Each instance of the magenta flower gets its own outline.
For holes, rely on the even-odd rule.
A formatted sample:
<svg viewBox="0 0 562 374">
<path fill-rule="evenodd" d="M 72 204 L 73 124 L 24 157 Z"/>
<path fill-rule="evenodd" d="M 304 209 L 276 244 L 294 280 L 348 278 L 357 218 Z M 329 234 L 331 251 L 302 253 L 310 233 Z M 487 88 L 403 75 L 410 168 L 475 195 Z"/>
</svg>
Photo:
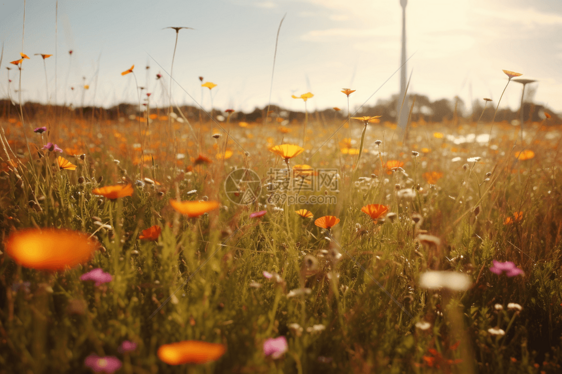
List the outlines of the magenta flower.
<svg viewBox="0 0 562 374">
<path fill-rule="evenodd" d="M 112 276 L 108 273 L 102 272 L 104 271 L 100 268 L 96 268 L 87 273 L 83 274 L 80 278 L 82 281 L 96 281 L 95 286 L 99 286 L 104 283 L 107 283 L 112 281 Z"/>
<path fill-rule="evenodd" d="M 267 356 L 271 356 L 274 359 L 280 358 L 288 349 L 288 345 L 285 336 L 281 336 L 275 339 L 271 338 L 266 340 L 263 345 L 264 354 Z"/>
<path fill-rule="evenodd" d="M 513 277 L 515 276 L 524 274 L 523 270 L 519 269 L 513 262 L 509 261 L 503 262 L 499 262 L 495 260 L 493 260 L 493 265 L 490 269 L 490 271 L 496 274 L 500 275 L 505 272 L 508 277 Z"/>
<path fill-rule="evenodd" d="M 42 134 L 42 133 L 47 131 L 47 128 L 45 127 L 37 127 L 39 128 L 35 128 L 34 131 L 36 133 Z"/>
<path fill-rule="evenodd" d="M 268 212 L 265 210 L 261 211 L 259 211 L 257 212 L 251 213 L 249 217 L 252 218 L 257 218 L 262 217 Z"/>
<path fill-rule="evenodd" d="M 62 153 L 63 151 L 62 149 L 57 146 L 57 145 L 50 142 L 47 143 L 47 144 L 42 147 L 42 149 L 46 149 L 50 151 L 53 151 Z"/>
<path fill-rule="evenodd" d="M 133 351 L 137 349 L 137 344 L 131 341 L 123 341 L 120 347 L 120 351 L 123 352 L 128 352 Z"/>
<path fill-rule="evenodd" d="M 92 354 L 86 358 L 84 364 L 89 367 L 96 373 L 102 372 L 107 373 L 113 373 L 121 368 L 122 364 L 120 360 L 113 356 L 99 357 L 96 355 Z"/>
<path fill-rule="evenodd" d="M 263 271 L 263 276 L 268 279 L 271 279 L 273 276 L 274 275 L 266 271 Z"/>
</svg>

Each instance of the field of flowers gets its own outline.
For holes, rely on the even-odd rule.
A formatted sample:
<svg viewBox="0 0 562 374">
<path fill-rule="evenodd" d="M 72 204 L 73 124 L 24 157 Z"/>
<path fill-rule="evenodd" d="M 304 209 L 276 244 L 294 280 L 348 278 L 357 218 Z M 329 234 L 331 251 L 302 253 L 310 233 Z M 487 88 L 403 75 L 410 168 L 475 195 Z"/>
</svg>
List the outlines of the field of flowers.
<svg viewBox="0 0 562 374">
<path fill-rule="evenodd" d="M 437 123 L 409 121 L 406 133 L 377 117 L 365 116 L 333 120 L 307 114 L 303 121 L 289 121 L 282 112 L 266 110 L 257 122 L 236 121 L 234 111 L 188 118 L 177 108 L 149 108 L 113 119 L 47 105 L 32 116 L 16 104 L 0 120 L 0 227 L 2 238 L 0 258 L 0 373 L 379 373 L 561 373 L 562 298 L 559 271 L 562 243 L 562 197 L 559 149 L 562 129 L 546 111 L 541 122 L 512 123 L 459 120 Z M 312 93 L 294 99 L 313 100 Z M 506 71 L 509 83 L 516 73 Z M 214 83 L 201 83 L 211 91 Z"/>
</svg>

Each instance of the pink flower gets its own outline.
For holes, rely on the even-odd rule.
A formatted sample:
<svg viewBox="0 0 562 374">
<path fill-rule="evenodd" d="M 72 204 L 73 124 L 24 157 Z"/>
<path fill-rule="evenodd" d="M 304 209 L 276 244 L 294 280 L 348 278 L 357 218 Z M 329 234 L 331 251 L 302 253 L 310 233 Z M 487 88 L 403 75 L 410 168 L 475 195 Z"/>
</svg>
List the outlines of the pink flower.
<svg viewBox="0 0 562 374">
<path fill-rule="evenodd" d="M 524 274 L 523 270 L 519 269 L 513 262 L 509 261 L 503 262 L 499 262 L 495 260 L 493 260 L 493 265 L 490 269 L 490 271 L 496 274 L 500 275 L 505 272 L 508 277 L 513 277 L 515 276 Z"/>
<path fill-rule="evenodd" d="M 84 274 L 79 278 L 83 281 L 96 281 L 95 286 L 98 286 L 104 283 L 107 283 L 112 281 L 112 276 L 108 273 L 102 272 L 104 271 L 100 268 L 96 268 L 87 273 Z"/>
<path fill-rule="evenodd" d="M 57 146 L 57 145 L 50 142 L 47 143 L 47 144 L 42 147 L 42 149 L 45 149 L 51 151 L 58 152 L 62 153 L 63 151 L 62 149 Z"/>
<path fill-rule="evenodd" d="M 252 218 L 257 218 L 262 217 L 268 212 L 265 210 L 261 211 L 259 211 L 257 212 L 251 213 L 249 217 Z"/>
<path fill-rule="evenodd" d="M 137 344 L 131 341 L 123 341 L 120 347 L 120 351 L 123 352 L 128 352 L 133 351 L 137 349 Z"/>
<path fill-rule="evenodd" d="M 92 369 L 96 373 L 102 372 L 107 373 L 113 373 L 121 368 L 122 364 L 120 360 L 113 356 L 99 357 L 96 355 L 92 354 L 86 358 L 84 364 Z"/>
<path fill-rule="evenodd" d="M 273 276 L 274 275 L 266 271 L 263 271 L 263 276 L 268 279 L 271 279 Z"/>
<path fill-rule="evenodd" d="M 35 128 L 34 131 L 36 133 L 42 134 L 43 132 L 47 131 L 47 127 L 37 127 L 39 128 Z"/>
<path fill-rule="evenodd" d="M 280 358 L 288 349 L 288 345 L 285 336 L 281 336 L 275 339 L 271 338 L 266 340 L 263 345 L 264 354 L 267 356 L 271 356 L 274 359 Z"/>
</svg>

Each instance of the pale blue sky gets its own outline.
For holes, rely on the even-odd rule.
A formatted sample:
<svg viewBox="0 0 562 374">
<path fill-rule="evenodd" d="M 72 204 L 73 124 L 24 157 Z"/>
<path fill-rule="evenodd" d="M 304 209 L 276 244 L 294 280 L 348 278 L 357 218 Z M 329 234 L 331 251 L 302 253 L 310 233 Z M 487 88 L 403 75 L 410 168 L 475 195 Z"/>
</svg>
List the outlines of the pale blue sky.
<svg viewBox="0 0 562 374">
<path fill-rule="evenodd" d="M 272 102 L 293 109 L 302 109 L 303 101 L 291 99 L 291 95 L 310 91 L 316 96 L 309 101 L 310 108 L 346 107 L 345 95 L 339 92 L 344 87 L 358 90 L 351 96 L 353 105 L 362 104 L 400 65 L 400 8 L 398 0 L 182 0 L 130 0 L 60 0 L 58 15 L 58 101 L 62 103 L 69 63 L 68 49 L 74 50 L 67 86 L 67 100 L 71 100 L 70 86 L 80 87 L 84 75 L 92 88 L 86 93 L 85 102 L 91 105 L 94 92 L 94 77 L 100 58 L 96 105 L 110 106 L 117 101 L 135 102 L 134 78 L 130 75 L 123 77 L 119 74 L 134 64 L 139 85 L 145 86 L 147 61 L 150 66 L 149 88 L 155 101 L 163 98 L 154 76 L 163 70 L 147 56 L 148 52 L 169 72 L 175 35 L 174 30 L 161 30 L 167 26 L 188 26 L 196 29 L 180 31 L 174 74 L 178 81 L 196 100 L 201 101 L 199 75 L 219 85 L 213 90 L 215 107 L 249 110 L 267 104 L 275 39 L 279 20 L 287 13 L 280 36 Z M 534 102 L 546 103 L 555 110 L 562 111 L 562 22 L 562 1 L 556 0 L 410 0 L 408 7 L 408 53 L 417 52 L 407 67 L 413 69 L 412 90 L 435 99 L 458 95 L 465 100 L 486 97 L 498 98 L 506 79 L 501 69 L 519 71 L 526 77 L 540 80 Z M 33 59 L 25 62 L 22 87 L 25 99 L 46 101 L 43 61 L 35 53 L 55 54 L 55 0 L 27 0 L 24 51 Z M 23 0 L 0 0 L 0 41 L 5 45 L 0 82 L 0 95 L 5 97 L 7 86 L 6 65 L 19 57 L 22 42 Z M 398 91 L 398 73 L 370 100 L 369 105 Z M 518 107 L 521 85 L 512 85 L 504 98 L 506 106 Z M 54 56 L 46 61 L 51 96 L 54 90 L 55 61 Z M 177 86 L 173 91 L 176 100 L 192 105 L 191 100 Z M 209 107 L 209 92 L 205 88 L 203 106 Z M 81 93 L 76 93 L 73 101 L 79 104 Z M 17 83 L 16 71 L 12 70 L 12 80 Z"/>
</svg>

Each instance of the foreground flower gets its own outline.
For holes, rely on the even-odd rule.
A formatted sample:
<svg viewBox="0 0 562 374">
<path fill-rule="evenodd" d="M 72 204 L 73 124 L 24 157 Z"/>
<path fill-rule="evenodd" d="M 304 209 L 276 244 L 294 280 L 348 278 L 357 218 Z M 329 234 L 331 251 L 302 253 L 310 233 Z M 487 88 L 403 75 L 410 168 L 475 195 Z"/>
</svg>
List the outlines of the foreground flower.
<svg viewBox="0 0 562 374">
<path fill-rule="evenodd" d="M 295 157 L 304 151 L 305 150 L 301 147 L 297 145 L 289 144 L 284 144 L 280 145 L 276 145 L 268 149 L 272 152 L 280 156 L 286 160 L 284 161 L 288 161 L 290 159 Z"/>
<path fill-rule="evenodd" d="M 57 145 L 50 142 L 46 144 L 41 148 L 43 149 L 56 152 L 62 153 L 63 151 L 62 149 L 57 146 Z"/>
<path fill-rule="evenodd" d="M 80 277 L 80 280 L 85 281 L 92 281 L 96 282 L 95 285 L 96 287 L 102 285 L 100 284 L 111 282 L 113 278 L 112 277 L 109 273 L 105 273 L 101 268 L 96 268 L 84 274 Z"/>
<path fill-rule="evenodd" d="M 130 73 L 133 73 L 134 65 L 132 65 L 130 69 L 127 70 L 122 72 L 121 74 L 122 76 L 126 75 Z"/>
<path fill-rule="evenodd" d="M 403 162 L 396 160 L 390 160 L 386 162 L 385 167 L 387 169 L 386 173 L 389 175 L 391 175 L 393 171 L 395 171 L 403 166 L 404 166 L 404 162 Z"/>
<path fill-rule="evenodd" d="M 316 226 L 326 229 L 330 229 L 341 221 L 341 220 L 334 216 L 324 216 L 319 218 L 314 222 Z"/>
<path fill-rule="evenodd" d="M 369 205 L 362 207 L 361 211 L 365 213 L 370 216 L 373 221 L 383 217 L 385 216 L 389 209 L 389 207 L 387 206 L 382 205 L 378 204 L 369 204 Z"/>
<path fill-rule="evenodd" d="M 60 229 L 48 228 L 43 229 L 28 229 L 12 233 L 7 239 L 5 248 L 7 254 L 13 258 L 15 262 L 25 267 L 40 270 L 48 270 L 55 271 L 73 267 L 79 264 L 87 262 L 92 256 L 98 245 L 85 234 L 80 232 Z"/>
<path fill-rule="evenodd" d="M 202 83 L 201 87 L 206 87 L 210 89 L 208 90 L 212 90 L 214 87 L 218 86 L 217 85 L 211 82 L 207 82 L 203 84 Z"/>
<path fill-rule="evenodd" d="M 208 164 L 212 163 L 212 160 L 207 157 L 203 155 L 199 154 L 197 158 L 193 159 L 192 160 L 193 164 L 196 165 L 204 164 Z"/>
<path fill-rule="evenodd" d="M 97 373 L 101 372 L 106 373 L 113 373 L 121 368 L 122 364 L 120 360 L 114 356 L 98 357 L 95 353 L 86 358 L 84 364 L 89 367 L 95 372 Z"/>
<path fill-rule="evenodd" d="M 535 157 L 535 153 L 533 151 L 529 150 L 525 150 L 521 151 L 517 151 L 514 156 L 519 160 L 523 161 L 531 159 Z"/>
<path fill-rule="evenodd" d="M 309 93 L 302 94 L 302 95 L 298 97 L 294 95 L 292 95 L 292 98 L 295 99 L 303 99 L 306 103 L 306 101 L 314 96 L 312 93 L 308 92 Z"/>
<path fill-rule="evenodd" d="M 261 210 L 263 211 L 254 212 L 249 215 L 249 218 L 259 218 L 264 216 L 267 212 L 266 210 Z"/>
<path fill-rule="evenodd" d="M 366 125 L 369 123 L 380 123 L 380 120 L 381 116 L 364 116 L 360 117 L 351 117 L 351 119 L 353 119 L 361 121 Z"/>
<path fill-rule="evenodd" d="M 61 170 L 76 170 L 76 168 L 77 166 L 73 164 L 64 158 L 60 156 L 57 159 L 58 166 L 60 169 Z"/>
<path fill-rule="evenodd" d="M 496 274 L 500 275 L 505 272 L 508 277 L 513 277 L 518 275 L 522 275 L 524 274 L 523 270 L 519 269 L 513 262 L 509 261 L 503 262 L 499 262 L 495 260 L 493 260 L 493 265 L 490 269 L 490 271 Z"/>
<path fill-rule="evenodd" d="M 301 209 L 296 211 L 295 211 L 298 215 L 304 218 L 313 218 L 313 213 L 305 209 Z"/>
<path fill-rule="evenodd" d="M 288 345 L 285 336 L 281 336 L 277 338 L 271 338 L 266 340 L 263 345 L 264 354 L 267 356 L 271 356 L 274 359 L 280 358 L 288 349 Z"/>
<path fill-rule="evenodd" d="M 453 291 L 465 291 L 469 289 L 472 283 L 470 276 L 459 272 L 451 271 L 429 271 L 421 274 L 419 283 L 422 288 L 433 289 L 437 289 L 446 288 Z"/>
<path fill-rule="evenodd" d="M 47 131 L 47 127 L 37 127 L 39 128 L 35 128 L 34 131 L 36 133 L 42 134 L 42 133 Z"/>
<path fill-rule="evenodd" d="M 171 206 L 178 212 L 191 218 L 197 217 L 216 209 L 220 207 L 220 203 L 216 201 L 179 201 L 171 199 L 170 202 Z"/>
<path fill-rule="evenodd" d="M 522 221 L 523 217 L 523 212 L 521 211 L 519 212 L 517 212 L 513 213 L 513 218 L 511 217 L 507 217 L 504 222 L 504 225 L 508 225 L 513 223 Z"/>
<path fill-rule="evenodd" d="M 170 365 L 178 365 L 191 363 L 194 364 L 201 364 L 217 360 L 224 354 L 226 350 L 225 346 L 221 344 L 210 343 L 199 341 L 189 340 L 163 345 L 158 349 L 157 354 L 160 360 Z"/>
<path fill-rule="evenodd" d="M 100 195 L 111 200 L 115 200 L 122 197 L 133 196 L 134 190 L 131 184 L 125 185 L 116 185 L 103 187 L 92 190 L 93 195 Z"/>
<path fill-rule="evenodd" d="M 159 237 L 161 233 L 161 228 L 157 225 L 155 225 L 151 227 L 146 229 L 141 232 L 141 235 L 139 235 L 139 239 L 143 240 L 152 241 L 156 241 Z"/>
</svg>

